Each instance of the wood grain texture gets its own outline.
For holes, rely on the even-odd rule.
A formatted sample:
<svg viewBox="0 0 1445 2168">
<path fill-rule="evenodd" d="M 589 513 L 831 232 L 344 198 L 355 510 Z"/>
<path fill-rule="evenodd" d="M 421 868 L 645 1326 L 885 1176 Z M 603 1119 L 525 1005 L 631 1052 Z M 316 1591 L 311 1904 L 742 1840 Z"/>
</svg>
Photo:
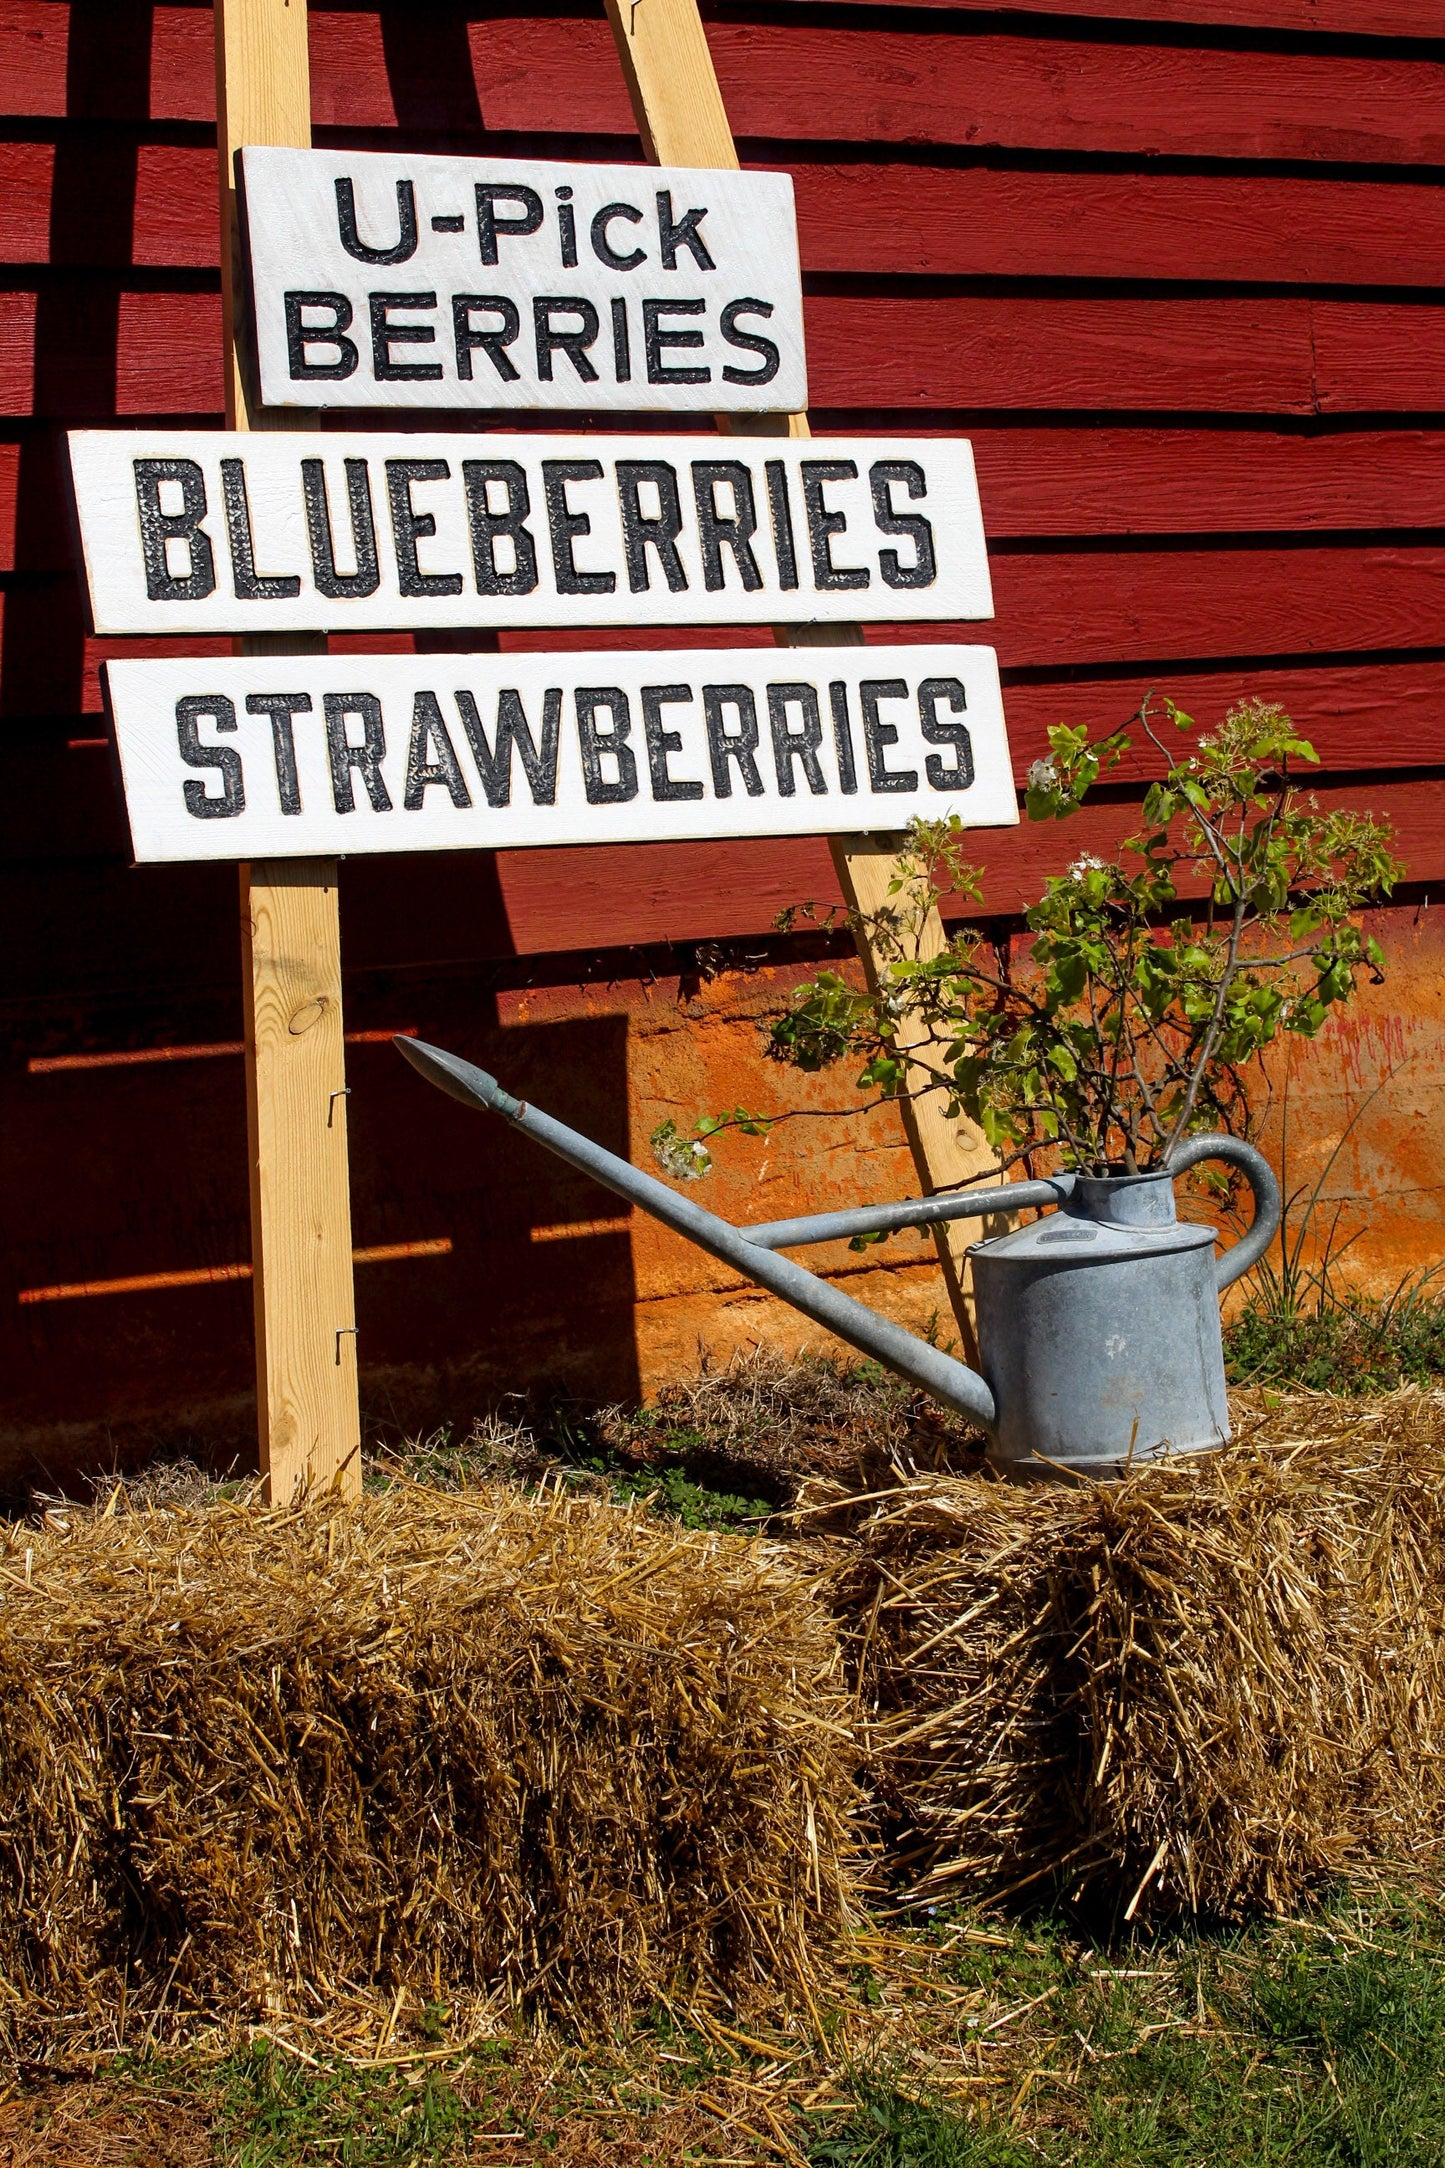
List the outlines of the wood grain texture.
<svg viewBox="0 0 1445 2168">
<path fill-rule="evenodd" d="M 361 1467 L 341 988 L 339 908 L 335 862 L 270 861 L 241 869 L 240 883 L 258 1425 L 261 1466 L 272 1502 L 287 1502 L 300 1491 L 331 1488 L 359 1498 Z M 240 266 L 233 153 L 245 143 L 310 144 L 310 112 L 305 0 L 214 0 L 214 20 L 225 409 L 230 427 L 305 426 L 310 415 L 267 416 L 255 405 L 238 346 L 243 278 Z"/>
<path fill-rule="evenodd" d="M 998 1169 L 997 1156 L 978 1127 L 964 1116 L 948 1117 L 940 1093 L 930 1086 L 928 1070 L 915 1060 L 908 1068 L 909 1095 L 900 1100 L 900 1112 L 924 1195 L 961 1185 Z M 911 898 L 906 885 L 899 896 L 891 893 L 898 875 L 897 839 L 858 837 L 830 849 L 832 872 L 845 907 L 859 925 L 878 925 L 883 914 L 908 908 Z M 968 1361 L 978 1360 L 976 1315 L 967 1248 L 990 1233 L 1004 1231 L 1006 1223 L 972 1218 L 943 1224 L 934 1231 L 935 1248 Z M 938 909 L 930 908 L 913 931 L 904 935 L 904 952 L 922 963 L 943 952 L 948 936 Z M 897 1048 L 906 1057 L 928 1051 L 932 1032 L 918 1011 L 911 1008 L 898 1019 Z M 857 942 L 866 980 L 875 991 L 885 976 L 878 940 L 864 936 Z"/>
<path fill-rule="evenodd" d="M 994 558 L 998 653 L 1005 667 L 1157 660 L 1162 663 L 1232 655 L 1287 656 L 1445 645 L 1445 548 L 1427 545 L 1375 549 L 1327 548 L 1144 551 L 1115 556 L 1092 551 Z"/>
<path fill-rule="evenodd" d="M 1401 659 L 1385 663 L 1341 663 L 1330 666 L 1171 668 L 1153 675 L 1108 671 L 1082 679 L 1016 683 L 1006 688 L 1005 698 L 1016 781 L 1022 786 L 1029 762 L 1045 750 L 1051 725 L 1110 729 L 1122 725 L 1150 692 L 1166 693 L 1205 728 L 1216 728 L 1230 707 L 1251 696 L 1285 707 L 1318 752 L 1322 775 L 1378 772 L 1386 783 L 1392 768 L 1445 769 L 1445 659 Z M 1163 773 L 1163 762 L 1135 731 L 1136 748 L 1118 772 L 1119 781 L 1141 780 Z"/>
<path fill-rule="evenodd" d="M 736 169 L 738 162 L 730 122 L 720 91 L 709 44 L 697 7 L 682 0 L 606 0 L 606 13 L 645 156 L 653 164 Z"/>
<path fill-rule="evenodd" d="M 1132 30 L 1087 41 L 1042 23 L 1034 36 L 1001 34 L 959 15 L 946 33 L 857 27 L 842 14 L 835 24 L 712 22 L 707 37 L 734 137 L 774 141 L 895 142 L 1128 154 L 1414 163 L 1438 160 L 1445 137 L 1445 89 L 1438 69 L 1423 59 L 1144 44 Z M 628 130 L 629 107 L 606 70 L 596 23 L 582 20 L 497 18 L 467 25 L 470 69 L 473 111 L 490 130 L 550 131 L 564 112 L 573 130 L 613 134 Z M 374 17 L 324 17 L 329 50 L 317 49 L 316 120 L 340 127 L 391 126 L 401 120 Z"/>
<path fill-rule="evenodd" d="M 1318 435 L 1186 426 L 1121 428 L 1098 424 L 1071 429 L 971 428 L 987 531 L 992 538 L 1282 532 L 1445 527 L 1445 430 L 1363 428 Z"/>
<path fill-rule="evenodd" d="M 1441 23 L 1435 0 L 1011 0 L 1011 12 L 1208 29 L 1279 30 L 1325 37 L 1368 36 L 1437 40 Z M 875 0 L 879 6 L 936 6 L 942 9 L 995 12 L 997 0 Z M 852 5 L 854 0 L 839 0 L 840 5 Z"/>
<path fill-rule="evenodd" d="M 995 552 L 991 560 L 997 614 L 989 632 L 1005 669 L 1100 667 L 1120 661 L 1180 663 L 1445 646 L 1440 584 L 1445 575 L 1445 550 L 1434 540 L 1427 543 L 1206 547 L 1090 548 Z M 547 644 L 597 647 L 664 645 L 678 636 L 602 629 L 592 634 L 504 634 L 503 646 L 532 649 Z M 980 629 L 889 626 L 881 620 L 868 626 L 871 642 L 977 637 Z"/>
<path fill-rule="evenodd" d="M 1429 184 L 1239 172 L 1225 174 L 1022 170 L 928 164 L 901 148 L 887 164 L 792 161 L 804 268 L 809 271 L 898 276 L 1194 281 L 1349 287 L 1436 286 L 1445 256 L 1445 189 Z"/>
<path fill-rule="evenodd" d="M 241 895 L 248 1121 L 250 1154 L 257 1369 L 263 1469 L 273 1501 L 337 1484 L 346 1495 L 360 1495 L 359 1415 L 346 1119 L 343 1032 L 335 861 L 266 861 L 242 869 Z"/>
</svg>

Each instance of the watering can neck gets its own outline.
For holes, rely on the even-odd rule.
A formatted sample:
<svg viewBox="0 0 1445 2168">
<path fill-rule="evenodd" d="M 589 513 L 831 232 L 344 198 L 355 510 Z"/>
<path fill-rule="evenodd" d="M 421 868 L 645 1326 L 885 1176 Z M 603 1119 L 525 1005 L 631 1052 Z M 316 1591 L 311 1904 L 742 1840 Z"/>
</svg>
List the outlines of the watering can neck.
<svg viewBox="0 0 1445 2168">
<path fill-rule="evenodd" d="M 1141 1174 L 1113 1173 L 1106 1176 L 1078 1175 L 1064 1210 L 1070 1216 L 1109 1226 L 1141 1228 L 1173 1226 L 1177 1220 L 1173 1171 L 1159 1170 Z"/>
</svg>

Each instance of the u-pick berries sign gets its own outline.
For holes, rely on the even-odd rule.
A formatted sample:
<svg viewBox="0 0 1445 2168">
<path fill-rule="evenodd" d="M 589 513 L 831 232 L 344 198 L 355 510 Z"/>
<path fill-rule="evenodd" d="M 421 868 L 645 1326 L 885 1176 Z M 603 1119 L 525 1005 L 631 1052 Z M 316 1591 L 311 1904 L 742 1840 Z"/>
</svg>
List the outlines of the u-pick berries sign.
<svg viewBox="0 0 1445 2168">
<path fill-rule="evenodd" d="M 246 148 L 239 157 L 261 396 L 267 406 L 799 412 L 807 403 L 800 274 L 791 179 L 781 174 L 475 160 L 461 157 Z"/>
<path fill-rule="evenodd" d="M 960 440 L 718 438 L 176 432 L 72 432 L 70 447 L 95 628 L 101 634 L 617 625 L 855 621 L 863 612 L 895 622 L 975 620 L 993 612 L 987 555 L 970 445 Z"/>
<path fill-rule="evenodd" d="M 365 633 L 477 626 L 532 638 L 543 628 L 960 622 L 993 612 L 972 449 L 961 440 L 391 432 L 75 432 L 71 454 L 95 630 L 104 634 Z M 458 655 L 241 656 L 112 661 L 103 668 L 137 861 L 262 860 L 411 851 L 902 830 L 918 815 L 1000 827 L 1018 818 L 994 651 L 983 646 L 912 645 Z M 250 148 L 240 154 L 260 392 L 267 407 L 798 411 L 807 401 L 792 185 L 786 175 Z"/>
<path fill-rule="evenodd" d="M 1017 811 L 994 652 L 984 647 L 911 647 L 481 656 L 226 657 L 109 662 L 104 668 L 137 861 L 237 859 L 899 829 L 915 816 L 958 816 L 970 826 L 1013 824 Z"/>
</svg>

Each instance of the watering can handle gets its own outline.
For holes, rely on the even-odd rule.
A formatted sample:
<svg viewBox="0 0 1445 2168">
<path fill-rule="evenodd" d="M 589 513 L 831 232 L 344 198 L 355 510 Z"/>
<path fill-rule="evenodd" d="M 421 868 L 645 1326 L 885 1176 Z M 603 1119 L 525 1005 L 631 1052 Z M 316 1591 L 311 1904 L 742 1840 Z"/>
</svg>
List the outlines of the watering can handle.
<svg viewBox="0 0 1445 2168">
<path fill-rule="evenodd" d="M 1217 1289 L 1222 1292 L 1263 1257 L 1279 1229 L 1282 1214 L 1281 1193 L 1273 1171 L 1260 1151 L 1243 1139 L 1218 1134 L 1197 1136 L 1182 1143 L 1169 1159 L 1169 1172 L 1177 1174 L 1207 1160 L 1223 1160 L 1243 1170 L 1254 1195 L 1254 1217 L 1248 1233 L 1233 1245 L 1216 1262 Z"/>
</svg>

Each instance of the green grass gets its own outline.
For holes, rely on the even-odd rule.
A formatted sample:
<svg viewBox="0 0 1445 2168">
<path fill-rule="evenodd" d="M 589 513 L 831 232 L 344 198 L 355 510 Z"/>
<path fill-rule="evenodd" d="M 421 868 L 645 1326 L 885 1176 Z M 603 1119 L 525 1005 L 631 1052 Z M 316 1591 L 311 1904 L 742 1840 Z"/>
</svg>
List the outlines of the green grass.
<svg viewBox="0 0 1445 2168">
<path fill-rule="evenodd" d="M 392 2168 L 464 2157 L 468 2137 L 482 2125 L 483 2109 L 464 2098 L 453 2079 L 425 2066 L 377 2072 L 340 2065 L 312 2067 L 264 2043 L 219 2067 L 215 2120 L 218 2153 L 227 2168 L 298 2168 L 298 2164 L 326 2160 L 351 2168 Z"/>
<path fill-rule="evenodd" d="M 1365 1905 L 1342 1895 L 1310 1920 L 1099 1944 L 1062 1919 L 1017 1924 L 950 1916 L 901 1932 L 890 1926 L 854 1974 L 851 2012 L 825 2012 L 826 2046 L 797 2037 L 770 2053 L 684 2031 L 662 2016 L 626 2037 L 571 2043 L 506 2030 L 477 2050 L 437 2056 L 447 2012 L 428 2013 L 383 2068 L 288 2052 L 264 2040 L 219 2057 L 213 2048 L 117 2059 L 76 2082 L 75 2121 L 63 2121 L 64 2085 L 37 2081 L 0 2111 L 0 2153 L 24 2129 L 107 2130 L 106 2152 L 16 2150 L 21 2160 L 141 2164 L 162 2102 L 192 2135 L 163 2154 L 170 2168 L 446 2168 L 504 2160 L 582 2168 L 778 2159 L 782 2142 L 814 2168 L 1445 2168 L 1445 1911 L 1420 1897 L 1377 1895 Z M 122 2125 L 139 2150 L 119 2145 Z"/>
<path fill-rule="evenodd" d="M 1430 2168 L 1445 2162 L 1445 1916 L 1433 1905 L 1397 1899 L 1360 1916 L 1348 1905 L 1309 1924 L 1266 1926 L 1238 1936 L 1194 1937 L 1164 1948 L 1144 1942 L 1105 1954 L 1058 1937 L 978 1963 L 970 1950 L 954 1968 L 961 1985 L 1006 1982 L 1021 2003 L 1042 1994 L 999 2089 L 979 2113 L 877 2068 L 854 2077 L 859 2106 L 839 2126 L 814 2141 L 809 2157 L 820 2168 L 1200 2168 Z M 1025 2096 L 1003 2097 L 1015 2077 Z"/>
</svg>

